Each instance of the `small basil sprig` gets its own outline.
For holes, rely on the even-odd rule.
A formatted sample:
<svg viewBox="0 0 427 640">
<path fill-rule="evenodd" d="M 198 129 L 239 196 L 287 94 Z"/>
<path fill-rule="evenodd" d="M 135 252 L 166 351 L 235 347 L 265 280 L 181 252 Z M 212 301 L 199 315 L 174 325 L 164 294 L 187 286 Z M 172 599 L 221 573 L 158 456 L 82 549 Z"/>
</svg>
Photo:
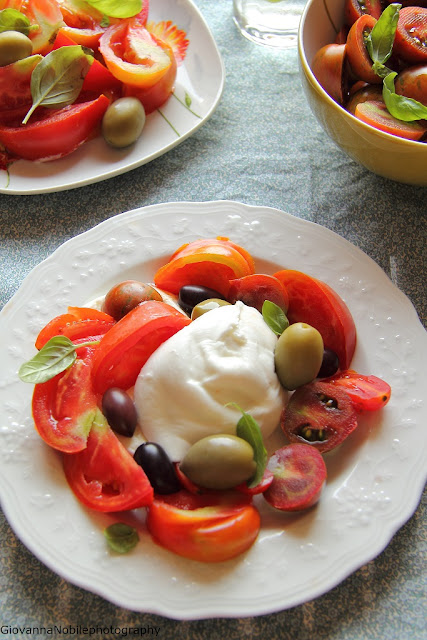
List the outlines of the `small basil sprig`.
<svg viewBox="0 0 427 640">
<path fill-rule="evenodd" d="M 289 326 L 289 322 L 283 310 L 277 305 L 269 300 L 265 300 L 262 307 L 262 315 L 264 320 L 271 330 L 277 335 L 281 335 L 285 329 Z"/>
<path fill-rule="evenodd" d="M 378 76 L 383 78 L 390 73 L 390 69 L 385 66 L 385 64 L 392 54 L 393 45 L 399 16 L 399 12 L 402 6 L 401 4 L 393 3 L 386 7 L 374 26 L 365 39 L 366 48 L 373 63 L 372 67 L 374 71 Z"/>
<path fill-rule="evenodd" d="M 11 8 L 7 8 L 0 11 L 0 32 L 9 31 L 17 31 L 22 33 L 28 36 L 31 29 L 31 25 L 29 19 L 23 14 L 17 10 Z"/>
<path fill-rule="evenodd" d="M 394 80 L 397 75 L 397 72 L 391 72 L 383 79 L 383 99 L 390 114 L 398 119 L 406 122 L 410 122 L 422 119 L 427 119 L 427 106 L 426 106 L 414 99 L 403 96 L 396 93 L 395 90 Z"/>
<path fill-rule="evenodd" d="M 124 523 L 117 522 L 107 527 L 104 531 L 104 535 L 110 548 L 119 553 L 123 554 L 128 552 L 136 546 L 139 540 L 139 536 L 136 529 Z"/>
<path fill-rule="evenodd" d="M 54 336 L 43 346 L 33 358 L 21 365 L 18 374 L 19 378 L 24 382 L 35 384 L 46 382 L 71 366 L 76 359 L 76 347 L 67 336 Z M 78 345 L 79 348 L 92 345 L 97 344 L 97 340 L 92 342 L 82 343 Z"/>
<path fill-rule="evenodd" d="M 41 105 L 53 108 L 61 108 L 72 104 L 80 93 L 84 79 L 94 59 L 92 55 L 86 53 L 82 46 L 78 45 L 62 47 L 52 51 L 41 60 L 34 70 L 31 77 L 31 92 L 33 100 L 33 104 L 23 120 L 23 125 L 27 122 L 34 110 Z"/>
<path fill-rule="evenodd" d="M 230 403 L 226 406 L 233 406 L 243 413 L 236 426 L 236 435 L 249 443 L 252 447 L 254 451 L 254 458 L 256 465 L 256 470 L 254 475 L 248 483 L 248 487 L 252 488 L 258 485 L 262 480 L 268 459 L 268 455 L 266 450 L 264 444 L 260 428 L 256 420 L 249 414 L 244 411 L 235 403 Z"/>
<path fill-rule="evenodd" d="M 116 0 L 86 0 L 87 3 L 105 15 L 110 17 L 119 18 L 129 18 L 138 14 L 142 9 L 142 0 L 120 0 L 120 3 Z"/>
</svg>

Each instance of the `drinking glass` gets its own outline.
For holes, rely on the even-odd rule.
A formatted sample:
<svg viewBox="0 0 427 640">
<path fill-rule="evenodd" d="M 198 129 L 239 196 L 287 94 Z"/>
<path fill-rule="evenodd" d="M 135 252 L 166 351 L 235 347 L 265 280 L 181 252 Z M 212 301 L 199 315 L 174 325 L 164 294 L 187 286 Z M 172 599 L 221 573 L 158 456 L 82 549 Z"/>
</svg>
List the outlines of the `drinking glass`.
<svg viewBox="0 0 427 640">
<path fill-rule="evenodd" d="M 245 37 L 257 43 L 280 48 L 288 48 L 297 46 L 297 37 L 300 18 L 304 8 L 306 0 L 233 0 L 233 18 L 238 28 Z"/>
</svg>

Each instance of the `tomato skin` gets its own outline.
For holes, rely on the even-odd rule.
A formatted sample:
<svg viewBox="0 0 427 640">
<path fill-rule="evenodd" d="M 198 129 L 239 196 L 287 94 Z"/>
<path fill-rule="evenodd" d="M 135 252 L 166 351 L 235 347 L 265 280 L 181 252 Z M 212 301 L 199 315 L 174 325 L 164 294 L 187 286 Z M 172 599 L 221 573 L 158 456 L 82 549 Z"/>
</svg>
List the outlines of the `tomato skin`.
<svg viewBox="0 0 427 640">
<path fill-rule="evenodd" d="M 405 122 L 393 117 L 389 112 L 383 100 L 375 100 L 357 104 L 354 114 L 357 118 L 370 125 L 387 133 L 411 140 L 418 141 L 422 139 L 427 132 L 427 120 L 421 120 L 410 122 Z"/>
<path fill-rule="evenodd" d="M 110 428 L 102 414 L 98 411 L 97 417 L 91 429 L 87 442 L 86 448 L 80 452 L 72 454 L 63 454 L 63 466 L 65 475 L 71 489 L 82 504 L 97 511 L 106 512 L 113 512 L 129 510 L 150 505 L 153 499 L 153 490 L 143 470 L 134 460 L 132 456 L 121 443 Z"/>
<path fill-rule="evenodd" d="M 241 300 L 246 305 L 254 307 L 261 312 L 264 301 L 268 300 L 276 304 L 286 313 L 289 303 L 288 293 L 282 283 L 276 278 L 272 276 L 263 274 L 251 274 L 231 281 L 227 299 L 233 305 L 237 300 Z"/>
<path fill-rule="evenodd" d="M 92 388 L 90 374 L 93 356 L 93 348 L 81 348 L 79 352 L 79 356 L 70 368 L 46 382 L 35 385 L 32 401 L 32 412 L 36 430 L 44 441 L 53 448 L 62 452 L 73 453 L 86 449 L 87 438 L 97 410 L 97 397 Z"/>
<path fill-rule="evenodd" d="M 50 321 L 40 332 L 35 343 L 36 348 L 39 350 L 45 345 L 48 340 L 58 335 L 63 335 L 74 341 L 89 336 L 105 334 L 115 323 L 115 320 L 109 315 L 101 311 L 84 307 L 68 307 L 68 313 L 57 316 Z"/>
<path fill-rule="evenodd" d="M 321 454 L 333 449 L 343 442 L 357 426 L 357 417 L 356 412 L 348 395 L 344 389 L 324 381 L 317 381 L 298 388 L 293 394 L 283 411 L 281 419 L 281 428 L 291 443 L 302 443 L 316 448 Z M 319 439 L 315 440 L 316 435 L 319 435 Z"/>
<path fill-rule="evenodd" d="M 178 250 L 174 252 L 167 263 L 157 271 L 154 277 L 154 282 L 159 288 L 172 293 L 178 294 L 182 286 L 191 284 L 204 286 L 217 291 L 226 299 L 230 285 L 230 280 L 254 273 L 254 262 L 250 254 L 241 247 L 228 240 L 228 238 L 219 237 L 215 239 L 198 240 L 181 246 Z"/>
<path fill-rule="evenodd" d="M 353 370 L 341 371 L 325 381 L 346 390 L 356 411 L 375 411 L 380 409 L 388 403 L 391 395 L 391 388 L 389 384 L 383 380 L 373 375 L 368 375 L 360 374 Z"/>
<path fill-rule="evenodd" d="M 178 555 L 201 562 L 214 563 L 228 560 L 248 550 L 256 540 L 260 527 L 260 517 L 257 510 L 244 495 L 227 492 L 223 494 L 212 493 L 200 495 L 192 494 L 184 491 L 166 496 L 155 496 L 153 502 L 148 509 L 147 520 L 147 527 L 155 542 Z"/>
<path fill-rule="evenodd" d="M 190 323 L 190 319 L 171 306 L 163 302 L 152 300 L 140 304 L 132 310 L 120 320 L 104 335 L 96 349 L 92 371 L 92 379 L 95 390 L 99 393 L 104 393 L 109 387 L 118 387 L 125 390 L 133 386 L 143 365 L 159 345 L 179 330 Z"/>
<path fill-rule="evenodd" d="M 355 77 L 371 84 L 382 84 L 382 79 L 372 70 L 372 61 L 367 50 L 364 39 L 364 34 L 371 31 L 377 21 L 374 17 L 368 14 L 364 14 L 359 18 L 355 22 L 350 29 L 347 40 L 346 51 L 348 61 Z"/>
<path fill-rule="evenodd" d="M 343 105 L 346 92 L 344 86 L 344 67 L 346 52 L 346 44 L 340 44 L 332 43 L 321 47 L 316 53 L 313 59 L 312 66 L 313 73 L 320 84 L 323 88 L 337 103 Z"/>
<path fill-rule="evenodd" d="M 17 127 L 0 126 L 0 141 L 10 154 L 29 160 L 53 160 L 69 154 L 76 149 L 91 136 L 94 135 L 110 102 L 106 95 L 100 95 L 97 99 L 82 103 L 74 104 L 54 112 L 49 111 L 44 117 L 38 120 L 31 118 L 28 124 Z"/>
<path fill-rule="evenodd" d="M 411 66 L 401 71 L 395 79 L 395 89 L 396 93 L 416 100 L 427 106 L 427 64 L 416 65 Z"/>
<path fill-rule="evenodd" d="M 304 322 L 316 328 L 320 333 L 323 339 L 325 347 L 335 352 L 339 359 L 341 369 L 348 369 L 354 354 L 356 343 L 356 328 L 351 314 L 347 306 L 334 290 L 325 283 L 304 273 L 293 270 L 282 270 L 274 274 L 283 284 L 287 290 L 289 297 L 289 306 L 287 314 L 290 323 Z"/>
<path fill-rule="evenodd" d="M 406 62 L 410 64 L 427 63 L 427 8 L 423 7 L 409 6 L 402 8 L 399 12 L 399 17 L 393 46 L 394 52 Z"/>
<path fill-rule="evenodd" d="M 382 11 L 382 8 L 380 0 L 345 0 L 344 15 L 345 23 L 350 26 L 361 16 L 364 14 L 372 15 L 377 21 L 380 16 Z"/>
</svg>

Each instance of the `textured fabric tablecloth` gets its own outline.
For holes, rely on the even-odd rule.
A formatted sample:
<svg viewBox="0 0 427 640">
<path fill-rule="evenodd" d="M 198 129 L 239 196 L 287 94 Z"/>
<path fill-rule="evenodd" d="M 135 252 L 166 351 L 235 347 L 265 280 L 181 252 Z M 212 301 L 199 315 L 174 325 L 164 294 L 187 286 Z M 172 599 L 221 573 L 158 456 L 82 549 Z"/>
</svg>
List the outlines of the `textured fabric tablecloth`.
<svg viewBox="0 0 427 640">
<path fill-rule="evenodd" d="M 308 108 L 301 87 L 296 50 L 281 52 L 256 46 L 243 38 L 232 22 L 232 0 L 196 0 L 213 34 L 226 66 L 225 94 L 211 119 L 191 137 L 165 155 L 122 176 L 93 185 L 56 194 L 17 196 L 0 194 L 1 307 L 15 293 L 30 270 L 66 240 L 119 213 L 153 203 L 179 201 L 234 200 L 249 204 L 271 206 L 325 226 L 350 241 L 375 260 L 412 302 L 425 326 L 427 314 L 426 283 L 426 236 L 427 190 L 395 183 L 373 175 L 348 158 L 327 138 Z M 267 638 L 271 640 L 419 640 L 427 638 L 426 610 L 425 500 L 410 520 L 398 531 L 382 554 L 321 597 L 296 608 L 261 617 L 178 622 L 154 615 L 140 614 L 118 608 L 99 597 L 65 582 L 29 553 L 0 514 L 0 638 L 47 637 L 45 632 L 36 633 L 35 628 L 57 625 L 106 626 L 145 629 L 147 636 L 174 639 L 218 639 Z"/>
</svg>

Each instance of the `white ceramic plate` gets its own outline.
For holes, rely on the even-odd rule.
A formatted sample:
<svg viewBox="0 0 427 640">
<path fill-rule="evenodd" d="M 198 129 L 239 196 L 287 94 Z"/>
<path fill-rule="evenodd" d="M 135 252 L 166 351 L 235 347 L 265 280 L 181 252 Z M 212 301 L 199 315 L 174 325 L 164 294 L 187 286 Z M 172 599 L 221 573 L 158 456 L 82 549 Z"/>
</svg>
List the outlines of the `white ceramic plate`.
<svg viewBox="0 0 427 640">
<path fill-rule="evenodd" d="M 425 482 L 426 436 L 425 369 L 427 337 L 412 305 L 372 260 L 345 240 L 330 231 L 277 210 L 228 202 L 160 204 L 118 215 L 64 244 L 33 270 L 0 315 L 2 343 L 0 383 L 0 492 L 2 506 L 10 523 L 25 545 L 45 564 L 66 579 L 127 608 L 182 619 L 265 614 L 303 603 L 325 592 L 379 553 L 416 508 Z M 273 271 L 280 267 L 296 268 L 323 279 L 345 299 L 354 317 L 358 331 L 358 344 L 353 364 L 358 371 L 383 377 L 393 388 L 392 399 L 382 411 L 365 418 L 340 449 L 327 455 L 328 483 L 318 506 L 303 514 L 290 516 L 273 510 L 260 498 L 262 530 L 251 551 L 232 561 L 211 566 L 182 559 L 155 545 L 147 533 L 130 555 L 118 556 L 108 552 L 101 530 L 118 518 L 88 511 L 77 503 L 65 482 L 58 456 L 41 441 L 33 427 L 30 408 L 32 388 L 17 379 L 19 365 L 33 355 L 35 335 L 50 318 L 65 311 L 67 304 L 80 305 L 106 291 L 114 283 L 129 277 L 150 281 L 155 271 L 183 241 L 225 235 L 253 253 L 259 270 Z"/>
<path fill-rule="evenodd" d="M 183 64 L 179 66 L 175 88 L 175 93 L 161 109 L 149 115 L 142 135 L 135 145 L 127 149 L 119 150 L 110 148 L 101 137 L 86 143 L 70 155 L 52 162 L 32 162 L 21 160 L 12 164 L 9 170 L 10 180 L 8 185 L 6 171 L 0 171 L 0 193 L 15 194 L 32 194 L 65 190 L 90 184 L 116 176 L 147 163 L 178 145 L 191 135 L 207 121 L 214 111 L 221 97 L 224 84 L 224 68 L 219 52 L 206 22 L 191 0 L 157 0 L 150 5 L 149 21 L 170 20 L 186 33 L 190 43 Z M 185 103 L 186 95 L 190 98 L 193 113 L 177 100 L 175 96 Z"/>
</svg>

